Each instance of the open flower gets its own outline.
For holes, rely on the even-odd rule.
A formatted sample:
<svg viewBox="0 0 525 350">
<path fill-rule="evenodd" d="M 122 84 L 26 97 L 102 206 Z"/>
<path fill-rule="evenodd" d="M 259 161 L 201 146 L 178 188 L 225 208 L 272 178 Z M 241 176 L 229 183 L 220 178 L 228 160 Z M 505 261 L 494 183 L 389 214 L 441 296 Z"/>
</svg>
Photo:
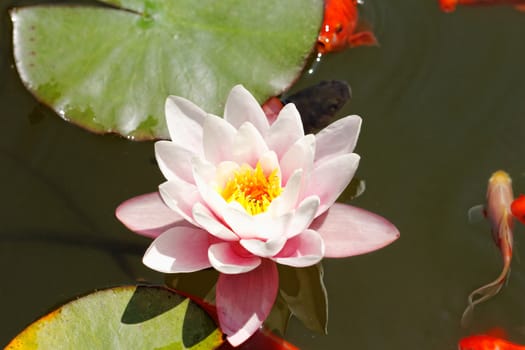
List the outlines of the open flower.
<svg viewBox="0 0 525 350">
<path fill-rule="evenodd" d="M 216 290 L 216 300 L 219 323 L 229 342 L 235 346 L 241 344 L 259 328 L 270 312 L 278 290 L 278 275 L 275 263 L 298 267 L 306 267 L 317 263 L 324 257 L 345 257 L 377 250 L 393 241 L 400 235 L 396 227 L 380 216 L 348 205 L 334 203 L 353 177 L 361 158 L 353 152 L 362 120 L 357 116 L 348 116 L 333 123 L 316 135 L 304 135 L 300 115 L 293 104 L 286 105 L 271 125 L 254 97 L 241 86 L 235 86 L 227 99 L 223 118 L 208 114 L 185 98 L 170 96 L 166 102 L 166 115 L 171 141 L 158 141 L 155 145 L 155 154 L 160 168 L 167 181 L 159 186 L 159 191 L 130 199 L 119 206 L 115 215 L 131 230 L 155 238 L 143 259 L 144 264 L 155 270 L 166 273 L 192 272 L 211 267 L 220 272 Z"/>
</svg>

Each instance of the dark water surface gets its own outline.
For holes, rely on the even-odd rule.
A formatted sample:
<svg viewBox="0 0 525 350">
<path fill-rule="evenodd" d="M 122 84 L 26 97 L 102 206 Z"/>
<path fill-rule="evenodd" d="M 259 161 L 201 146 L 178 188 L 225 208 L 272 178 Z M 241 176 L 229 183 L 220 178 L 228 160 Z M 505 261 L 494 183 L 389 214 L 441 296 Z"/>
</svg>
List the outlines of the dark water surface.
<svg viewBox="0 0 525 350">
<path fill-rule="evenodd" d="M 517 225 L 515 232 L 515 256 L 509 281 L 498 296 L 476 308 L 472 325 L 462 330 L 459 321 L 470 292 L 498 276 L 502 262 L 485 223 L 468 223 L 467 209 L 484 201 L 487 180 L 493 171 L 504 168 L 513 177 L 515 193 L 525 192 L 525 14 L 508 7 L 461 8 L 453 14 L 442 14 L 434 0 L 367 1 L 364 13 L 374 24 L 380 48 L 360 48 L 326 56 L 314 75 L 302 77 L 296 88 L 311 85 L 323 79 L 342 79 L 352 84 L 353 98 L 340 114 L 360 114 L 364 121 L 357 151 L 362 157 L 357 176 L 366 181 L 366 193 L 350 203 L 387 217 L 401 229 L 401 239 L 383 250 L 357 257 L 324 261 L 324 278 L 329 298 L 328 336 L 313 333 L 296 320 L 291 321 L 286 338 L 303 349 L 455 349 L 460 336 L 497 326 L 505 328 L 514 341 L 525 345 L 525 230 Z M 163 276 L 144 267 L 139 260 L 150 241 L 128 232 L 114 217 L 114 207 L 129 197 L 154 190 L 163 179 L 153 160 L 153 143 L 135 143 L 113 136 L 96 136 L 66 123 L 25 91 L 12 64 L 11 27 L 6 10 L 31 1 L 2 0 L 0 7 L 0 117 L 3 125 L 0 141 L 0 272 L 3 280 L 0 286 L 0 345 L 5 344 L 35 318 L 73 297 L 96 289 L 143 280 L 161 282 Z"/>
</svg>

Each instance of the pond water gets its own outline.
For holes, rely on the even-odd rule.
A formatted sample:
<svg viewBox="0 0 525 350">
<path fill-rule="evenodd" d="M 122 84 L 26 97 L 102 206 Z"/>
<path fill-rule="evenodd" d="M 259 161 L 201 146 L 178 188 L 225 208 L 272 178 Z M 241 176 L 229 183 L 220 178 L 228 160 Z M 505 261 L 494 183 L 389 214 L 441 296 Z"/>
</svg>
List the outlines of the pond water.
<svg viewBox="0 0 525 350">
<path fill-rule="evenodd" d="M 363 13 L 373 24 L 381 47 L 359 48 L 325 56 L 314 74 L 301 78 L 295 88 L 307 87 L 323 79 L 344 79 L 352 85 L 353 97 L 339 115 L 356 114 L 363 116 L 363 126 L 356 152 L 363 156 L 356 176 L 366 181 L 366 192 L 350 203 L 385 216 L 399 228 L 402 237 L 387 248 L 362 256 L 324 261 L 324 278 L 329 300 L 328 336 L 314 333 L 292 318 L 285 338 L 303 349 L 455 349 L 460 336 L 502 326 L 514 341 L 525 344 L 525 230 L 517 224 L 515 231 L 515 256 L 509 281 L 497 296 L 476 308 L 472 324 L 466 329 L 459 325 L 469 292 L 495 278 L 501 270 L 501 259 L 485 222 L 469 223 L 467 209 L 484 201 L 487 181 L 493 170 L 504 169 L 513 177 L 515 194 L 525 191 L 525 44 L 525 14 L 508 7 L 482 7 L 460 8 L 453 14 L 441 13 L 435 0 L 367 1 Z M 150 240 L 132 234 L 113 217 L 116 206 L 127 198 L 154 190 L 163 179 L 153 159 L 152 142 L 135 143 L 115 136 L 96 136 L 63 121 L 24 89 L 13 66 L 10 23 L 6 9 L 36 1 L 3 0 L 0 6 L 0 99 L 2 127 L 0 142 L 0 189 L 2 204 L 0 212 L 0 303 L 1 317 L 0 344 L 5 344 L 29 323 L 72 297 L 110 286 L 146 281 L 162 283 L 163 276 L 144 267 L 140 259 Z"/>
</svg>

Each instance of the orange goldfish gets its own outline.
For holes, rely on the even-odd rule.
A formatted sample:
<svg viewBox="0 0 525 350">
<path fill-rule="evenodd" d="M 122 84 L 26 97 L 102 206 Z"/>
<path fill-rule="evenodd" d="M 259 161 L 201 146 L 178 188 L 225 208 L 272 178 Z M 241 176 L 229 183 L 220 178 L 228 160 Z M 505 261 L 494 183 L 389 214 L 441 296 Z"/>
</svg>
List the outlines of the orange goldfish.
<svg viewBox="0 0 525 350">
<path fill-rule="evenodd" d="M 440 8 L 445 12 L 452 12 L 456 9 L 457 5 L 495 5 L 504 4 L 513 5 L 516 9 L 521 11 L 525 11 L 525 0 L 439 0 Z"/>
<path fill-rule="evenodd" d="M 487 192 L 486 215 L 490 222 L 493 239 L 500 250 L 503 260 L 503 267 L 502 271 L 496 280 L 473 291 L 468 298 L 468 305 L 462 317 L 462 324 L 466 325 L 469 317 L 475 305 L 484 301 L 497 294 L 505 281 L 510 270 L 510 266 L 512 257 L 513 237 L 512 229 L 514 222 L 510 210 L 510 206 L 513 199 L 512 182 L 509 176 L 506 172 L 499 170 L 492 174 L 489 180 Z"/>
<path fill-rule="evenodd" d="M 482 334 L 480 335 L 474 335 L 463 338 L 459 341 L 458 350 L 525 350 L 525 346 L 518 345 L 502 339 L 498 337 L 489 335 Z"/>
<path fill-rule="evenodd" d="M 358 17 L 357 0 L 325 0 L 324 17 L 323 23 L 318 37 L 317 46 L 318 53 L 324 53 L 341 50 L 347 47 L 355 47 L 361 45 L 378 45 L 377 40 L 371 30 L 362 22 L 358 22 Z"/>
<path fill-rule="evenodd" d="M 511 211 L 515 218 L 517 219 L 524 224 L 525 224 L 525 195 L 521 195 L 513 201 L 511 205 Z"/>
</svg>

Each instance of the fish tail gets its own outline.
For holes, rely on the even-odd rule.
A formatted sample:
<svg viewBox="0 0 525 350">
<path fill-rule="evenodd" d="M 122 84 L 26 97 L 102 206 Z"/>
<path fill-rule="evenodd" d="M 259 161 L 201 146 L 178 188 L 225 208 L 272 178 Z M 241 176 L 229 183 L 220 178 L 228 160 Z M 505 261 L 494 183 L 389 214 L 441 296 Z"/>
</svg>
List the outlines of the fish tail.
<svg viewBox="0 0 525 350">
<path fill-rule="evenodd" d="M 462 316 L 461 324 L 465 328 L 470 322 L 475 305 L 483 302 L 491 298 L 499 292 L 506 280 L 509 274 L 512 257 L 512 236 L 511 225 L 509 225 L 508 215 L 504 214 L 500 224 L 500 235 L 501 239 L 499 243 L 503 259 L 503 268 L 496 280 L 473 291 L 468 298 L 468 305 Z"/>
<path fill-rule="evenodd" d="M 506 276 L 502 274 L 496 280 L 475 290 L 469 295 L 468 300 L 468 305 L 463 314 L 461 320 L 461 326 L 466 327 L 470 323 L 475 305 L 479 304 L 489 299 L 493 296 L 497 294 L 500 290 L 505 280 Z"/>
</svg>

